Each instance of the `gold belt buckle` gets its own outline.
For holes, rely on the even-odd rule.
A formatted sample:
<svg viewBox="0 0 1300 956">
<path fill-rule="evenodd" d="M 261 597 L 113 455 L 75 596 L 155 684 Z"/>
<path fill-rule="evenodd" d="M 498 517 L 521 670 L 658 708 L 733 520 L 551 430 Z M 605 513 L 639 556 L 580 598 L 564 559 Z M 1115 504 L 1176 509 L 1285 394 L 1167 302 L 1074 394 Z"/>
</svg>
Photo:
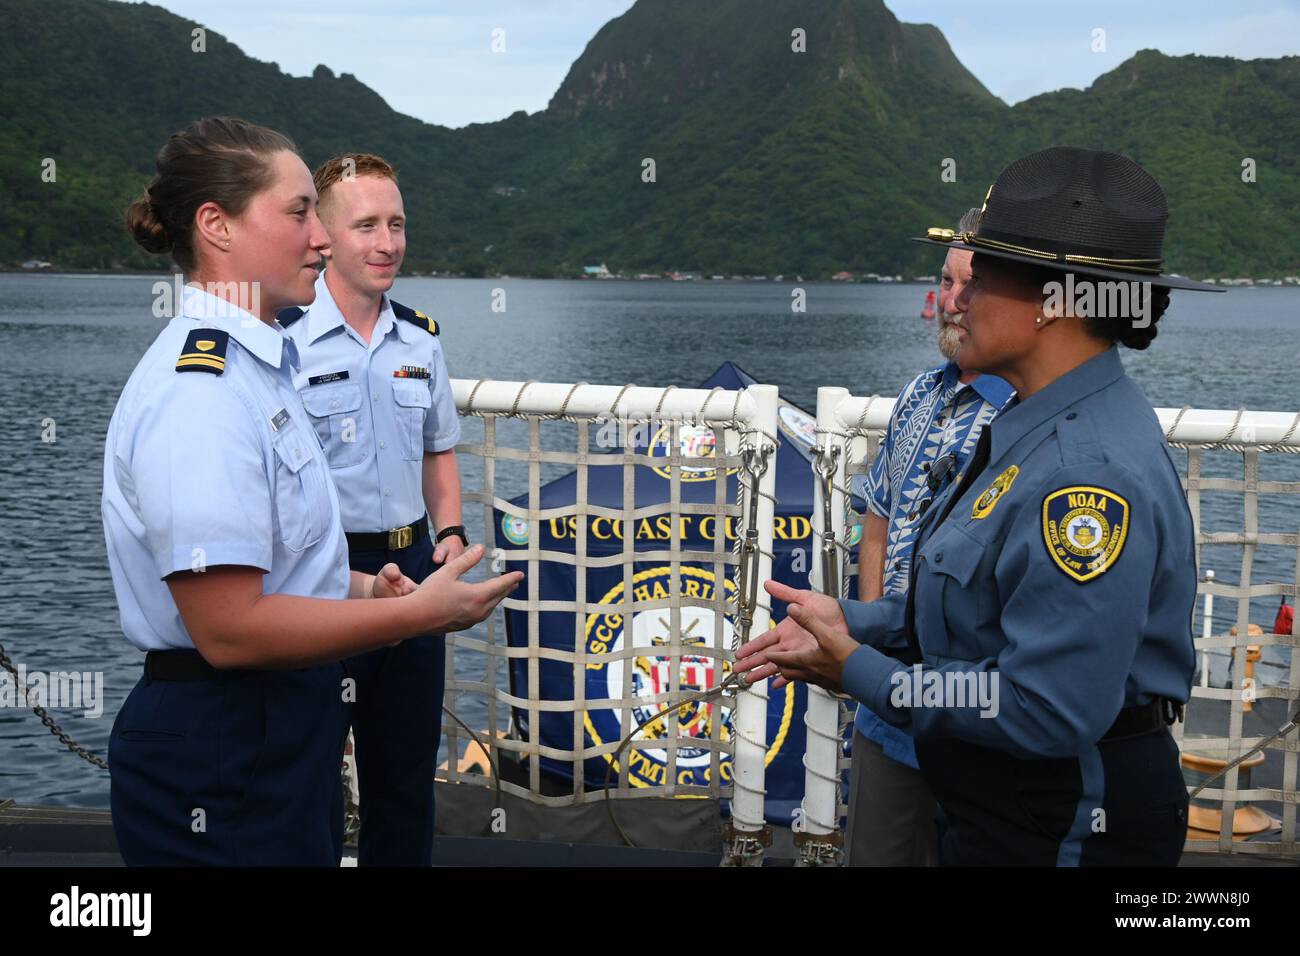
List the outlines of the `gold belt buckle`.
<svg viewBox="0 0 1300 956">
<path fill-rule="evenodd" d="M 391 529 L 388 533 L 388 550 L 393 551 L 404 549 L 410 546 L 413 541 L 413 530 L 411 526 L 404 526 L 400 528 Z"/>
</svg>

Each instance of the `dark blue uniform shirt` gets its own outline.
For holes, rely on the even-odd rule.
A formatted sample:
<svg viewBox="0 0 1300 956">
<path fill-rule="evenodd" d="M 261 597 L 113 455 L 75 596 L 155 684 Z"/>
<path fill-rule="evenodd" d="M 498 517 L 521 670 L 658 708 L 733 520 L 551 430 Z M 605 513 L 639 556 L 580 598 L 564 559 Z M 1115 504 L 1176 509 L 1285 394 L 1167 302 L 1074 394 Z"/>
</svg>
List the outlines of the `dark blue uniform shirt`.
<svg viewBox="0 0 1300 956">
<path fill-rule="evenodd" d="M 841 601 L 850 631 L 864 645 L 852 654 L 844 669 L 843 688 L 881 717 L 918 738 L 955 738 L 1023 757 L 1085 756 L 1125 708 L 1161 697 L 1187 701 L 1195 665 L 1191 625 L 1196 589 L 1193 525 L 1181 482 L 1153 409 L 1138 385 L 1125 374 L 1115 346 L 1001 413 L 992 423 L 989 464 L 962 493 L 944 521 L 930 520 L 916 549 L 914 630 L 924 661 L 912 668 L 880 650 L 907 648 L 905 594 L 891 595 L 870 603 Z M 957 482 L 929 509 L 935 517 L 944 515 Z"/>
</svg>

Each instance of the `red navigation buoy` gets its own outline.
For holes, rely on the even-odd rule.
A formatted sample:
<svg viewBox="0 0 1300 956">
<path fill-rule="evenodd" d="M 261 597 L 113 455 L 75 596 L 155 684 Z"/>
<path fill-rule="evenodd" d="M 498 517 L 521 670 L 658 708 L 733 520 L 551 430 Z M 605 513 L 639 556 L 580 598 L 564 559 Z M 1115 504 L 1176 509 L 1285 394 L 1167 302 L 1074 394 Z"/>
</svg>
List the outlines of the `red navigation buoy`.
<svg viewBox="0 0 1300 956">
<path fill-rule="evenodd" d="M 921 313 L 921 317 L 926 320 L 933 320 L 936 316 L 936 293 L 932 290 L 927 293 L 924 305 Z"/>
</svg>

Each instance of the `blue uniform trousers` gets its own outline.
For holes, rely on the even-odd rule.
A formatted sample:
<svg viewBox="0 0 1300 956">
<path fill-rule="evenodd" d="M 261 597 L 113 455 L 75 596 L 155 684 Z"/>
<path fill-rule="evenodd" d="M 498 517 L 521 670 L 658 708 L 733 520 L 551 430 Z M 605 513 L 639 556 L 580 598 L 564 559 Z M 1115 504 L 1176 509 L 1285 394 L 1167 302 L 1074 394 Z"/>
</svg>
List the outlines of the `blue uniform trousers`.
<svg viewBox="0 0 1300 956">
<path fill-rule="evenodd" d="M 109 748 L 112 817 L 119 850 L 127 865 L 337 866 L 343 850 L 342 748 L 346 730 L 340 664 L 296 670 L 237 672 L 189 682 L 141 677 L 115 718 Z"/>
<path fill-rule="evenodd" d="M 1086 757 L 1019 759 L 1001 750 L 982 747 L 952 738 L 916 740 L 920 767 L 939 804 L 940 865 L 1021 865 L 1176 866 L 1186 838 L 1188 796 L 1180 768 L 1177 746 L 1167 728 L 1140 736 L 1101 742 Z"/>
<path fill-rule="evenodd" d="M 357 859 L 360 866 L 431 866 L 434 825 L 434 772 L 442 723 L 445 659 L 445 636 L 427 634 L 345 660 L 346 674 L 356 680 L 356 700 L 350 707 L 360 791 L 361 826 Z M 432 561 L 433 541 L 427 537 L 400 552 L 350 551 L 350 565 L 354 570 L 373 574 L 390 561 L 398 564 L 403 573 L 419 584 L 436 569 Z"/>
</svg>

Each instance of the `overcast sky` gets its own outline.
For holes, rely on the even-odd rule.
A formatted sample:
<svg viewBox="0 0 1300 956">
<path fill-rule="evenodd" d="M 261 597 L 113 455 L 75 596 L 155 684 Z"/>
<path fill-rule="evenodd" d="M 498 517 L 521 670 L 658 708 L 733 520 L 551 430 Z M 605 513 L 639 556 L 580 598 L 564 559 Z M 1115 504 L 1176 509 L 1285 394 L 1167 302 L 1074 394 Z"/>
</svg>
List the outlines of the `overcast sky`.
<svg viewBox="0 0 1300 956">
<path fill-rule="evenodd" d="M 352 73 L 400 112 L 452 127 L 498 120 L 518 110 L 542 110 L 587 42 L 606 21 L 627 11 L 633 0 L 294 0 L 157 0 L 163 7 L 220 32 L 254 58 L 275 62 L 290 75 L 307 75 L 321 62 L 337 73 Z M 942 30 L 959 59 L 995 94 L 1010 103 L 1060 87 L 1085 87 L 1140 49 L 1253 58 L 1300 54 L 1300 0 L 1249 0 L 1244 4 L 1217 0 L 1098 0 L 1044 3 L 1040 0 L 885 0 L 901 21 L 933 23 Z M 504 29 L 505 52 L 492 52 L 493 30 Z M 1094 52 L 1094 29 L 1104 29 L 1105 52 Z"/>
</svg>

